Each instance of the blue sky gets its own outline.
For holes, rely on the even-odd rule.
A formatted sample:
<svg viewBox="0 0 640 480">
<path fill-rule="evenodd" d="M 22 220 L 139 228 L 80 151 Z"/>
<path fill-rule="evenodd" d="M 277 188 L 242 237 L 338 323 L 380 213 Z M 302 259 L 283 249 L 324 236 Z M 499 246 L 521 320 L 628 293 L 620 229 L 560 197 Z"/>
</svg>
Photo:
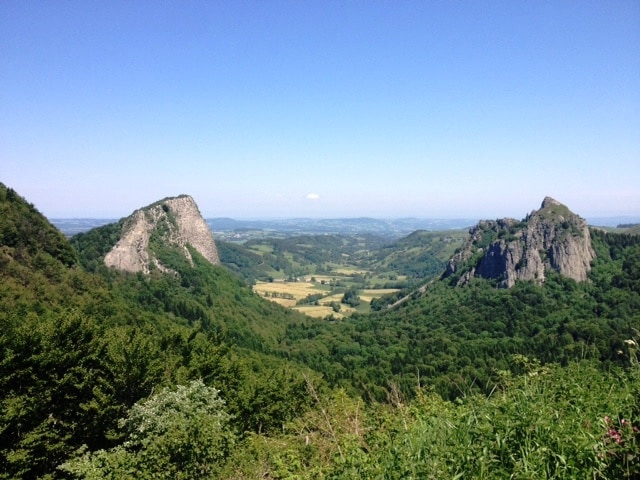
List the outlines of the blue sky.
<svg viewBox="0 0 640 480">
<path fill-rule="evenodd" d="M 108 1 L 29 2 L 8 0 L 0 2 L 0 181 L 18 191 L 48 217 L 121 217 L 161 198 L 186 193 L 194 197 L 205 217 L 263 218 L 371 216 L 375 217 L 522 218 L 549 194 L 583 216 L 640 215 L 640 2 L 636 1 L 241 1 L 128 2 Z"/>
</svg>

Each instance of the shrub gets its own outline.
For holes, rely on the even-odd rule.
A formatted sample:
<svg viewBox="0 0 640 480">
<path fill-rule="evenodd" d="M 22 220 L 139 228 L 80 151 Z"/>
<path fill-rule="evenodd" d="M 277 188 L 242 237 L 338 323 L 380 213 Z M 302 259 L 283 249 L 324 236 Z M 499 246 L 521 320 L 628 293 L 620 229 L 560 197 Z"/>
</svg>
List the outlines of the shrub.
<svg viewBox="0 0 640 480">
<path fill-rule="evenodd" d="M 61 469 L 78 477 L 87 479 L 110 478 L 162 478 L 181 479 L 214 478 L 219 467 L 228 454 L 235 438 L 229 427 L 230 416 L 224 410 L 224 402 L 218 395 L 218 390 L 205 386 L 201 380 L 195 380 L 184 386 L 178 386 L 176 390 L 166 388 L 149 398 L 134 405 L 129 412 L 127 418 L 121 420 L 120 425 L 127 433 L 127 441 L 112 449 L 86 453 L 75 460 L 62 464 Z"/>
</svg>

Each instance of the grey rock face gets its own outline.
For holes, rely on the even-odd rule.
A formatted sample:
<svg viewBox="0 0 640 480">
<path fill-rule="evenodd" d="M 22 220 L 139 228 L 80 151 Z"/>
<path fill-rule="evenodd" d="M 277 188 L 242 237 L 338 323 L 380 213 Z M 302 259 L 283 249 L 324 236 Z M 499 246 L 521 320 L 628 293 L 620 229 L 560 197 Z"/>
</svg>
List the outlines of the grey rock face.
<svg viewBox="0 0 640 480">
<path fill-rule="evenodd" d="M 167 267 L 163 266 L 149 249 L 149 242 L 152 235 L 158 235 L 163 242 L 180 250 L 192 265 L 193 261 L 187 245 L 191 246 L 212 264 L 219 264 L 219 258 L 213 235 L 205 221 L 202 217 L 196 204 L 192 197 L 186 195 L 164 199 L 149 206 L 136 211 L 129 217 L 125 221 L 121 238 L 105 257 L 105 265 L 124 271 L 149 273 L 153 266 L 162 271 L 170 271 Z"/>
<path fill-rule="evenodd" d="M 546 197 L 539 210 L 534 211 L 521 222 L 511 219 L 481 222 L 470 230 L 470 238 L 463 247 L 450 261 L 444 276 L 448 277 L 463 269 L 458 284 L 465 284 L 473 277 L 499 279 L 501 286 L 509 288 L 519 280 L 532 280 L 540 283 L 544 282 L 546 273 L 552 269 L 577 281 L 586 281 L 595 253 L 592 247 L 588 225 L 585 220 L 571 212 L 568 208 L 550 197 Z"/>
</svg>

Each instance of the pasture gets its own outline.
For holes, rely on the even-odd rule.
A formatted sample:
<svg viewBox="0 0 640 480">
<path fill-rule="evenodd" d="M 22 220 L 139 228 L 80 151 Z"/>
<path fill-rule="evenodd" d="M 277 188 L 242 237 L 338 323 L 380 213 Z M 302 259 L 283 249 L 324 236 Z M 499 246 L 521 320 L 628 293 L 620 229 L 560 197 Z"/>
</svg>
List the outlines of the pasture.
<svg viewBox="0 0 640 480">
<path fill-rule="evenodd" d="M 333 289 L 329 284 L 337 281 L 339 277 L 327 275 L 313 276 L 313 282 L 309 276 L 303 281 L 294 282 L 284 281 L 265 282 L 259 281 L 253 287 L 254 291 L 264 298 L 277 303 L 287 308 L 291 308 L 316 318 L 324 318 L 331 315 L 336 318 L 342 318 L 356 311 L 368 310 L 372 300 L 386 294 L 396 292 L 398 289 L 362 289 L 358 295 L 363 303 L 357 310 L 341 303 L 344 293 L 344 288 Z M 300 303 L 310 295 L 322 295 L 316 301 L 310 304 Z M 335 303 L 340 304 L 340 309 L 337 313 L 330 304 Z"/>
</svg>

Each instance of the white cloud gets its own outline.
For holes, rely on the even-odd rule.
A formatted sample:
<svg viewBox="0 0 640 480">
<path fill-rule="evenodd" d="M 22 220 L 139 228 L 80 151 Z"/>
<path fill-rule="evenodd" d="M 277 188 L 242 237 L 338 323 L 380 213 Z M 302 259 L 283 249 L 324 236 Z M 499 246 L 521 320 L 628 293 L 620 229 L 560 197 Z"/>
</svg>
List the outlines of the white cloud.
<svg viewBox="0 0 640 480">
<path fill-rule="evenodd" d="M 320 195 L 315 193 L 310 193 L 306 195 L 306 198 L 310 200 L 318 200 L 320 197 Z"/>
</svg>

